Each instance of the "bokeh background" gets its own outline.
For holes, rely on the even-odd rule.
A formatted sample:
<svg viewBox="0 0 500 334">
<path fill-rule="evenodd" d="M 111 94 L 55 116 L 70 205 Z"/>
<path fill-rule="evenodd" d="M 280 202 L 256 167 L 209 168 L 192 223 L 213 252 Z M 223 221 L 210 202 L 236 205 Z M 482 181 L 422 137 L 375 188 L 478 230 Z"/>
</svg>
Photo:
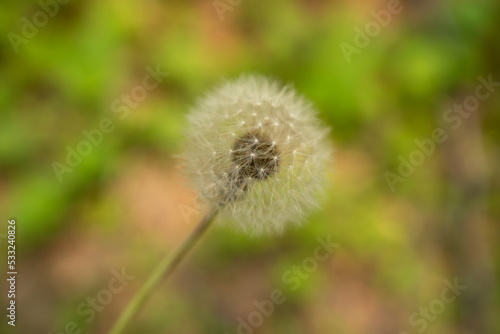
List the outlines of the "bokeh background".
<svg viewBox="0 0 500 334">
<path fill-rule="evenodd" d="M 343 42 L 354 46 L 355 31 L 374 19 L 369 12 L 388 9 L 388 1 L 258 0 L 224 1 L 89 0 L 52 5 L 53 16 L 44 21 L 40 4 L 34 1 L 4 1 L 0 15 L 0 156 L 1 268 L 6 268 L 7 218 L 17 220 L 17 327 L 9 327 L 2 312 L 1 333 L 105 333 L 162 255 L 178 247 L 204 213 L 178 166 L 176 155 L 182 152 L 186 112 L 200 94 L 225 78 L 232 78 L 247 72 L 263 73 L 294 84 L 297 90 L 312 100 L 331 129 L 336 159 L 329 169 L 330 189 L 321 210 L 313 213 L 305 227 L 292 229 L 278 237 L 253 239 L 224 228 L 212 228 L 169 280 L 162 285 L 127 332 L 132 333 L 237 333 L 238 324 L 256 309 L 253 302 L 268 299 L 272 290 L 281 288 L 287 299 L 251 333 L 468 333 L 499 333 L 499 240 L 500 200 L 499 185 L 500 91 L 495 91 L 454 129 L 442 117 L 448 109 L 474 94 L 480 76 L 500 81 L 500 8 L 498 1 L 420 0 L 400 2 L 403 9 L 347 62 L 340 46 Z M 428 139 L 435 128 L 442 128 L 449 137 L 392 190 L 386 179 L 386 172 L 397 173 L 400 162 L 418 148 L 414 141 Z M 328 237 L 340 247 L 292 291 L 281 275 L 313 254 L 319 237 Z M 85 139 L 84 132 L 98 128 L 102 119 L 110 119 L 114 126 L 80 163 L 58 179 L 52 163 L 65 163 L 68 144 L 73 150 Z M 169 74 L 122 118 L 123 112 L 114 112 L 113 103 L 142 84 L 149 68 L 157 68 Z M 93 320 L 78 307 L 107 288 L 115 269 L 136 277 L 96 311 Z M 438 314 L 417 325 L 409 319 L 431 305 L 436 311 L 446 281 L 455 281 L 468 287 Z M 30 31 L 22 17 L 32 22 L 34 14 L 40 27 Z M 1 304 L 4 311 L 7 304 L 5 279 L 2 283 Z M 25 38 L 15 48 L 12 34 Z"/>
</svg>

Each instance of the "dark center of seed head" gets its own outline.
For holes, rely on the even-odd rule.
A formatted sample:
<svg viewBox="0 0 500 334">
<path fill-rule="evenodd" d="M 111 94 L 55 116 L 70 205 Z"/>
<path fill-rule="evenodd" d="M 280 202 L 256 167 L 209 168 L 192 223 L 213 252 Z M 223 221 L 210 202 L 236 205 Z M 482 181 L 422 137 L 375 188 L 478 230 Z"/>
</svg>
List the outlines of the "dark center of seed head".
<svg viewBox="0 0 500 334">
<path fill-rule="evenodd" d="M 235 141 L 232 150 L 231 158 L 235 168 L 240 178 L 245 179 L 250 178 L 260 180 L 264 180 L 277 172 L 280 159 L 279 158 L 279 153 L 275 144 L 269 137 L 258 132 L 252 132 L 244 135 Z"/>
</svg>

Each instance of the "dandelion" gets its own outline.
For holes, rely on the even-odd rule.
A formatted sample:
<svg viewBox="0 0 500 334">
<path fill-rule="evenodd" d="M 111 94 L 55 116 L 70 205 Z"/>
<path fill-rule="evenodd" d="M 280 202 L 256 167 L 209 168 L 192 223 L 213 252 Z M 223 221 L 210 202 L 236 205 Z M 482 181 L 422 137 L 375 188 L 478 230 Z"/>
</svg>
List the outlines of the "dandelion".
<svg viewBox="0 0 500 334">
<path fill-rule="evenodd" d="M 202 195 L 211 205 L 219 207 L 219 220 L 236 226 L 243 231 L 253 235 L 279 233 L 283 231 L 287 223 L 300 223 L 308 210 L 317 205 L 316 196 L 322 189 L 325 183 L 323 178 L 330 151 L 326 143 L 327 129 L 321 125 L 311 104 L 299 95 L 289 86 L 281 87 L 278 83 L 262 76 L 243 76 L 236 80 L 225 83 L 202 98 L 189 115 L 188 145 L 186 155 L 190 175 Z"/>
<path fill-rule="evenodd" d="M 170 275 L 179 263 L 205 232 L 216 216 L 220 217 L 221 222 L 226 222 L 251 235 L 281 233 L 288 223 L 299 224 L 310 209 L 317 206 L 316 195 L 321 192 L 325 183 L 323 177 L 330 153 L 326 138 L 329 130 L 321 125 L 311 104 L 298 94 L 289 86 L 282 87 L 276 82 L 261 76 L 243 76 L 236 80 L 225 83 L 202 98 L 189 114 L 188 142 L 185 154 L 188 171 L 200 193 L 208 202 L 210 210 L 180 248 L 162 260 L 117 320 L 110 332 L 116 334 L 122 333 L 142 305 L 160 282 Z"/>
</svg>

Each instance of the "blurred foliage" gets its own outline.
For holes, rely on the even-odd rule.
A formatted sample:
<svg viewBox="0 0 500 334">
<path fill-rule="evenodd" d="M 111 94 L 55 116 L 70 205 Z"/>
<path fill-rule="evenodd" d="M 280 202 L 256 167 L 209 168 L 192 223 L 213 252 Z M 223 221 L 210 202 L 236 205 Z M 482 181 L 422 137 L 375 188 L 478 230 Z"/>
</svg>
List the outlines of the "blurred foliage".
<svg viewBox="0 0 500 334">
<path fill-rule="evenodd" d="M 245 72 L 263 73 L 294 84 L 299 91 L 312 100 L 332 129 L 331 136 L 337 151 L 331 177 L 333 184 L 320 212 L 313 215 L 306 227 L 287 232 L 283 237 L 254 240 L 224 229 L 213 229 L 180 269 L 176 277 L 161 289 L 130 333 L 236 333 L 237 316 L 246 317 L 253 309 L 252 300 L 265 300 L 273 289 L 285 290 L 287 299 L 256 333 L 398 333 L 403 330 L 417 331 L 408 322 L 408 316 L 440 295 L 443 279 L 463 278 L 470 283 L 469 293 L 428 326 L 427 333 L 463 333 L 480 327 L 482 333 L 497 333 L 498 289 L 482 290 L 499 285 L 498 246 L 500 210 L 499 173 L 499 92 L 480 104 L 479 111 L 444 144 L 391 193 L 383 173 L 398 170 L 400 155 L 406 158 L 416 147 L 414 140 L 428 138 L 436 127 L 443 127 L 442 114 L 474 92 L 479 76 L 500 80 L 499 7 L 498 1 L 402 1 L 403 10 L 348 63 L 340 47 L 341 42 L 353 44 L 355 26 L 363 28 L 372 18 L 369 11 L 386 9 L 385 1 L 243 1 L 219 17 L 212 1 L 73 1 L 58 6 L 57 13 L 16 51 L 7 34 L 23 34 L 23 17 L 30 19 L 41 10 L 40 3 L 29 1 L 7 1 L 0 12 L 0 170 L 0 210 L 3 222 L 12 217 L 17 220 L 21 279 L 19 329 L 25 333 L 58 332 L 72 319 L 87 333 L 103 333 L 163 252 L 172 249 L 186 234 L 186 224 L 179 217 L 179 171 L 174 168 L 183 144 L 184 115 L 197 96 L 223 79 Z M 73 309 L 108 283 L 110 269 L 125 266 L 139 278 L 89 325 Z M 282 273 L 312 254 L 319 236 L 329 236 L 342 247 L 294 292 L 282 281 Z M 83 132 L 98 128 L 105 117 L 111 119 L 115 128 L 59 182 L 52 162 L 65 163 L 68 147 L 75 149 L 85 138 Z M 123 119 L 113 111 L 113 103 L 142 83 L 149 66 L 170 73 Z M 478 152 L 473 130 L 473 119 L 480 127 Z M 481 184 L 475 188 L 466 182 L 471 174 Z M 481 319 L 471 320 L 473 308 L 482 311 Z"/>
</svg>

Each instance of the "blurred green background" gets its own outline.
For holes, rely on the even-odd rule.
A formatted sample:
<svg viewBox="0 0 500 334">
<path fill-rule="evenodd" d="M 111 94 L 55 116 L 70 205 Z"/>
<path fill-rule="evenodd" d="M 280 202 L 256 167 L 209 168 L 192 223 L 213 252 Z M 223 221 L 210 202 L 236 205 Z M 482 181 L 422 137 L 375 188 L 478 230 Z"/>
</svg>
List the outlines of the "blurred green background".
<svg viewBox="0 0 500 334">
<path fill-rule="evenodd" d="M 331 129 L 336 158 L 330 169 L 331 188 L 321 210 L 312 215 L 305 227 L 288 230 L 283 236 L 254 239 L 220 228 L 212 228 L 175 274 L 155 293 L 128 333 L 238 333 L 239 319 L 247 319 L 257 309 L 253 302 L 268 299 L 274 289 L 282 290 L 287 299 L 249 333 L 482 333 L 499 333 L 499 274 L 500 198 L 499 187 L 500 91 L 495 91 L 456 126 L 444 120 L 448 110 L 474 94 L 480 77 L 500 82 L 500 4 L 496 1 L 401 1 L 400 10 L 347 60 L 342 50 L 342 42 L 355 46 L 356 28 L 363 30 L 373 18 L 371 11 L 379 12 L 391 6 L 385 1 L 265 1 L 261 0 L 181 1 L 73 1 L 65 2 L 5 1 L 0 12 L 0 193 L 2 268 L 6 268 L 7 219 L 17 219 L 17 327 L 8 326 L 4 314 L 0 327 L 1 333 L 105 333 L 162 255 L 179 245 L 203 214 L 177 165 L 176 155 L 182 152 L 186 112 L 197 96 L 222 80 L 247 72 L 263 73 L 294 84 L 297 90 L 312 100 Z M 442 128 L 448 137 L 410 175 L 390 188 L 386 172 L 397 174 L 400 163 L 418 149 L 415 141 L 430 138 L 435 128 Z M 336 252 L 300 281 L 300 287 L 292 291 L 281 275 L 313 255 L 319 236 L 340 244 Z M 72 168 L 58 177 L 53 162 L 66 164 L 67 148 L 77 150 L 87 132 L 99 128 L 103 119 L 111 120 L 113 128 Z M 109 299 L 106 291 L 116 269 L 135 277 Z M 452 303 L 440 303 L 442 289 L 455 280 L 468 287 Z M 157 68 L 168 73 L 153 90 L 139 90 L 149 70 Z M 126 114 L 122 97 L 132 93 L 148 93 L 132 100 Z M 5 312 L 7 287 L 3 279 L 0 301 Z M 92 317 L 87 298 L 101 300 Z"/>
</svg>

